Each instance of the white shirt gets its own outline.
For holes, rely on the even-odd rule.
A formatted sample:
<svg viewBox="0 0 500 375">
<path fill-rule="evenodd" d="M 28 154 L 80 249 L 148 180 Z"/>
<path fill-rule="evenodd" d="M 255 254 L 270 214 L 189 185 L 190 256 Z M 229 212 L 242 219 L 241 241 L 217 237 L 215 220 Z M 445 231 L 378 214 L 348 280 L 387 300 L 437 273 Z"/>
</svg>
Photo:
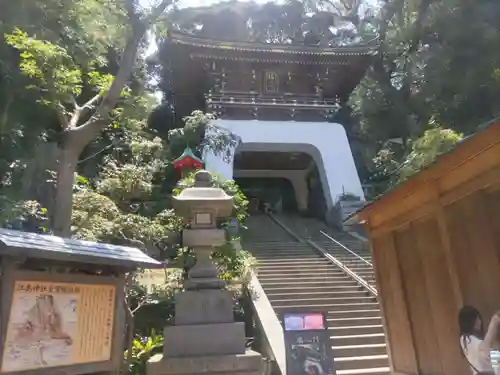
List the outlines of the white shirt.
<svg viewBox="0 0 500 375">
<path fill-rule="evenodd" d="M 490 349 L 483 340 L 481 340 L 476 337 L 471 335 L 466 337 L 462 336 L 460 338 L 460 344 L 465 355 L 468 361 L 474 368 L 471 367 L 472 373 L 476 375 L 478 370 L 482 373 L 495 373 L 491 363 Z"/>
</svg>

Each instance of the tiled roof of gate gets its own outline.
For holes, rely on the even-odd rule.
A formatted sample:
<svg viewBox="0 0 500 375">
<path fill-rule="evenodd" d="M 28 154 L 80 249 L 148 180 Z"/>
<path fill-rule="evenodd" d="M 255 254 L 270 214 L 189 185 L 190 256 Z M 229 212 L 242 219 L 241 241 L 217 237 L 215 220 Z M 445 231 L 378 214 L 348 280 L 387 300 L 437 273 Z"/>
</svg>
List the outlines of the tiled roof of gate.
<svg viewBox="0 0 500 375">
<path fill-rule="evenodd" d="M 21 256 L 32 258 L 73 262 L 97 264 L 122 267 L 133 269 L 141 267 L 148 268 L 157 268 L 162 267 L 161 263 L 150 257 L 137 248 L 63 238 L 55 236 L 4 229 L 0 229 L 0 255 Z"/>
<path fill-rule="evenodd" d="M 341 46 L 337 47 L 303 46 L 284 44 L 272 44 L 249 42 L 223 41 L 194 36 L 189 34 L 178 32 L 170 32 L 169 39 L 172 43 L 177 44 L 211 49 L 223 51 L 246 52 L 254 52 L 276 54 L 284 54 L 300 56 L 306 55 L 326 57 L 355 56 L 365 56 L 373 54 L 375 47 L 374 45 Z"/>
</svg>

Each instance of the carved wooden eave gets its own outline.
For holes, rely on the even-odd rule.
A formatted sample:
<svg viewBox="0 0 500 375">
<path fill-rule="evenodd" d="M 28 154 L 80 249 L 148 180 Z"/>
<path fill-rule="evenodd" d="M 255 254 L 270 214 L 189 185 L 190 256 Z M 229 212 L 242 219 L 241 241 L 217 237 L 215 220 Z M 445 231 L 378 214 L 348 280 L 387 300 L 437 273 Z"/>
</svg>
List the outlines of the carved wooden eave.
<svg viewBox="0 0 500 375">
<path fill-rule="evenodd" d="M 266 107 L 289 108 L 317 110 L 324 109 L 329 110 L 338 109 L 338 102 L 334 100 L 328 100 L 311 97 L 304 97 L 294 96 L 288 97 L 285 95 L 278 97 L 271 98 L 261 97 L 258 95 L 251 96 L 251 95 L 242 96 L 218 95 L 206 94 L 207 104 L 209 107 L 214 106 L 220 108 L 225 106 L 230 107 L 232 106 L 237 107 Z"/>
<path fill-rule="evenodd" d="M 193 36 L 188 34 L 173 31 L 169 35 L 169 42 L 176 47 L 181 48 L 192 58 L 211 60 L 226 60 L 271 63 L 317 65 L 368 65 L 371 56 L 375 54 L 376 45 L 364 45 L 333 47 L 282 45 L 247 42 L 236 42 L 215 40 Z"/>
</svg>

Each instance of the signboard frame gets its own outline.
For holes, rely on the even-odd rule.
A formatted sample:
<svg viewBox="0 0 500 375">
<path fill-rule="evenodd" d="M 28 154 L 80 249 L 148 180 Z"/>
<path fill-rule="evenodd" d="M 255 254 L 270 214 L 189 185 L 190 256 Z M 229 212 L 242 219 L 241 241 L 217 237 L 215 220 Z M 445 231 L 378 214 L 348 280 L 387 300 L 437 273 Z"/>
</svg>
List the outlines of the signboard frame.
<svg viewBox="0 0 500 375">
<path fill-rule="evenodd" d="M 36 374 L 45 373 L 48 371 L 55 373 L 63 373 L 67 375 L 74 375 L 95 372 L 104 372 L 111 371 L 116 368 L 117 362 L 123 358 L 123 348 L 121 338 L 121 328 L 125 323 L 125 316 L 120 307 L 123 302 L 124 294 L 123 288 L 124 280 L 120 277 L 84 275 L 78 273 L 72 274 L 65 274 L 49 273 L 40 271 L 24 271 L 7 268 L 2 276 L 1 289 L 2 299 L 0 327 L 1 335 L 4 339 L 0 344 L 0 373 L 12 375 L 25 374 Z M 38 368 L 9 371 L 2 371 L 4 356 L 4 351 L 6 350 L 7 336 L 11 314 L 12 306 L 16 294 L 15 289 L 16 282 L 24 282 L 44 284 L 66 284 L 70 285 L 81 284 L 91 286 L 108 286 L 114 288 L 113 319 L 111 333 L 111 347 L 109 359 L 101 361 L 71 364 L 58 366 L 43 366 Z"/>
<path fill-rule="evenodd" d="M 284 337 L 287 368 L 288 375 L 336 375 L 335 365 L 326 316 L 324 311 L 305 311 L 290 310 L 282 312 L 280 317 L 282 322 Z M 291 315 L 302 316 L 307 316 L 320 315 L 322 322 L 322 328 L 310 329 L 286 329 L 286 318 Z"/>
</svg>

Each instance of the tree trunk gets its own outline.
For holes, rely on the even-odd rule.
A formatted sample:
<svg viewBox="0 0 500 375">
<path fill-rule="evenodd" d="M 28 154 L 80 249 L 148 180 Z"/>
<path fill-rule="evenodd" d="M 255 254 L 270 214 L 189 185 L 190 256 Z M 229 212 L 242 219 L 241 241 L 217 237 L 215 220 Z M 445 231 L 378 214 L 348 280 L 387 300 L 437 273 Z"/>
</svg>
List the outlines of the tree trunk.
<svg viewBox="0 0 500 375">
<path fill-rule="evenodd" d="M 31 160 L 28 162 L 22 178 L 21 197 L 24 200 L 36 200 L 51 213 L 53 212 L 55 192 L 55 185 L 51 176 L 50 172 L 57 170 L 57 162 L 60 149 L 56 142 L 40 143 L 35 146 Z"/>
<path fill-rule="evenodd" d="M 132 71 L 140 43 L 147 30 L 167 8 L 171 4 L 171 0 L 164 0 L 151 10 L 150 14 L 142 20 L 139 15 L 134 12 L 134 0 L 126 0 L 125 5 L 132 28 L 131 32 L 121 58 L 116 76 L 96 111 L 83 125 L 77 125 L 84 111 L 92 109 L 100 98 L 99 94 L 81 107 L 77 106 L 69 120 L 65 114 L 60 113 L 61 123 L 65 132 L 63 144 L 59 154 L 57 169 L 57 178 L 54 208 L 52 218 L 52 227 L 54 234 L 64 237 L 71 237 L 72 199 L 76 168 L 79 157 L 84 147 L 92 141 L 105 127 L 110 113 L 115 107 L 128 80 Z"/>
<path fill-rule="evenodd" d="M 78 158 L 80 154 L 80 149 L 71 147 L 72 143 L 64 142 L 61 149 L 59 150 L 59 154 L 56 172 L 57 174 L 54 204 L 52 219 L 52 228 L 55 235 L 63 237 L 71 237 L 71 224 L 73 193 L 73 187 L 75 180 L 75 175 Z"/>
</svg>

